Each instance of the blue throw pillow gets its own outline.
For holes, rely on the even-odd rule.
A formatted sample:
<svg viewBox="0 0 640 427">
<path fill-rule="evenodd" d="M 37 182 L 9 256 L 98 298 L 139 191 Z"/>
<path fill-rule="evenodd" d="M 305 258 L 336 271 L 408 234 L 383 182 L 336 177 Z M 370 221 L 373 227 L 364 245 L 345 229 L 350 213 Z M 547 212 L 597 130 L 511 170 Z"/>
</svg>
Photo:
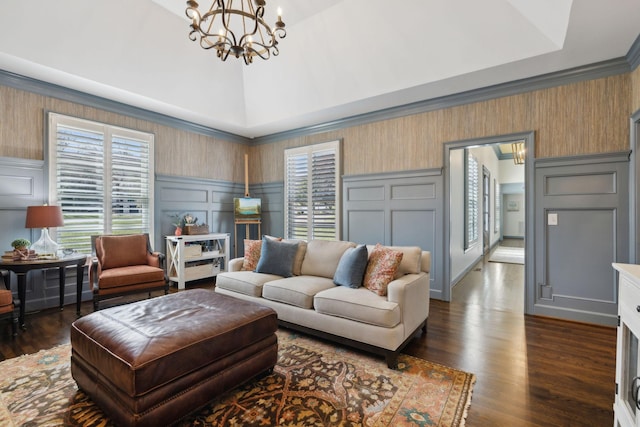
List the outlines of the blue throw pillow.
<svg viewBox="0 0 640 427">
<path fill-rule="evenodd" d="M 285 277 L 292 277 L 293 264 L 298 247 L 298 243 L 278 241 L 273 239 L 263 238 L 260 257 L 255 272 L 273 274 Z"/>
<path fill-rule="evenodd" d="M 345 251 L 338 264 L 333 280 L 336 285 L 345 286 L 352 288 L 359 288 L 362 284 L 368 260 L 368 252 L 366 246 L 360 245 L 355 248 L 350 248 Z"/>
</svg>

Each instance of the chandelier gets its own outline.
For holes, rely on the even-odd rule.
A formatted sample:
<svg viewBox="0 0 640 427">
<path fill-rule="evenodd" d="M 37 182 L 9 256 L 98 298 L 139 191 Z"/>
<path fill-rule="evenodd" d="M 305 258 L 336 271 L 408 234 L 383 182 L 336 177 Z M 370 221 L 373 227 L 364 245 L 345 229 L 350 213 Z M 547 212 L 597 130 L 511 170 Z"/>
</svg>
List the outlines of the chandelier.
<svg viewBox="0 0 640 427">
<path fill-rule="evenodd" d="M 512 143 L 512 151 L 514 163 L 517 165 L 523 165 L 525 162 L 525 153 L 524 142 L 522 141 L 518 141 L 520 142 L 516 142 Z"/>
<path fill-rule="evenodd" d="M 208 10 L 200 12 L 198 3 L 194 0 L 187 0 L 186 16 L 192 21 L 189 36 L 190 40 L 195 41 L 199 38 L 200 46 L 205 49 L 214 49 L 221 60 L 225 61 L 230 54 L 238 58 L 242 56 L 247 65 L 253 62 L 253 58 L 257 56 L 264 60 L 279 54 L 277 37 L 283 39 L 286 35 L 285 25 L 281 17 L 281 12 L 278 8 L 278 18 L 273 29 L 264 21 L 264 14 L 265 0 L 242 0 L 234 2 L 233 0 L 214 0 Z"/>
</svg>

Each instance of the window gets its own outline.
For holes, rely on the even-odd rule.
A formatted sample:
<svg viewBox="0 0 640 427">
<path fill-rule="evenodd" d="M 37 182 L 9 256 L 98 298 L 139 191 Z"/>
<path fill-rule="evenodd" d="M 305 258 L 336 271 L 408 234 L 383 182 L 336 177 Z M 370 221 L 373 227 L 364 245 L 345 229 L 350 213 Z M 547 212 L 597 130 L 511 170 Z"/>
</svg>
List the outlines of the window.
<svg viewBox="0 0 640 427">
<path fill-rule="evenodd" d="M 49 198 L 52 204 L 60 205 L 64 216 L 65 226 L 56 230 L 58 243 L 64 248 L 72 248 L 83 253 L 91 253 L 90 236 L 100 234 L 153 233 L 153 180 L 154 176 L 153 135 L 52 113 L 49 113 L 49 126 L 48 130 Z"/>
<path fill-rule="evenodd" d="M 315 239 L 324 240 L 336 240 L 340 238 L 339 228 L 340 220 L 340 146 L 339 141 L 325 143 L 285 150 L 285 234 L 287 238 L 309 240 Z"/>
<path fill-rule="evenodd" d="M 479 236 L 478 224 L 479 206 L 478 195 L 479 197 L 479 169 L 477 159 L 467 150 L 465 150 L 465 238 L 465 250 L 469 249 L 478 242 Z"/>
</svg>

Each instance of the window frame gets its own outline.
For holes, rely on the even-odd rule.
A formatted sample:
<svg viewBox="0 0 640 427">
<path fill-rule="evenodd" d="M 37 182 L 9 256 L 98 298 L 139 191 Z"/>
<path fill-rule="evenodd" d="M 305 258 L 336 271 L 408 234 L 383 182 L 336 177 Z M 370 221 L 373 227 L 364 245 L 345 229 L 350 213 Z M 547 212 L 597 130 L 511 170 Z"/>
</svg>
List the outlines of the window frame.
<svg viewBox="0 0 640 427">
<path fill-rule="evenodd" d="M 334 199 L 335 209 L 334 234 L 331 239 L 335 240 L 339 240 L 341 235 L 341 177 L 342 170 L 341 159 L 341 140 L 336 140 L 327 142 L 298 147 L 290 148 L 284 150 L 284 192 L 283 200 L 284 208 L 284 234 L 286 238 L 299 238 L 302 236 L 292 234 L 290 229 L 289 188 L 290 184 L 289 159 L 298 156 L 306 156 L 307 164 L 307 173 L 306 177 L 307 185 L 307 212 L 310 212 L 313 202 L 313 188 L 312 184 L 313 180 L 313 154 L 322 152 L 333 151 L 335 168 L 333 172 L 334 178 Z M 314 235 L 314 229 L 313 215 L 307 215 L 306 236 L 305 240 L 309 241 L 315 238 L 325 238 Z"/>
<path fill-rule="evenodd" d="M 112 196 L 114 190 L 112 172 L 114 161 L 112 157 L 114 140 L 136 141 L 147 145 L 146 149 L 147 165 L 146 173 L 147 189 L 147 210 L 146 219 L 142 219 L 147 225 L 147 229 L 141 231 L 149 234 L 150 241 L 154 241 L 154 232 L 155 228 L 154 215 L 155 208 L 154 203 L 155 159 L 154 134 L 75 117 L 52 112 L 47 112 L 47 140 L 45 157 L 46 159 L 48 196 L 50 204 L 59 204 L 57 176 L 58 154 L 57 154 L 59 126 L 78 129 L 82 131 L 102 134 L 103 144 L 103 171 L 102 176 L 103 192 L 102 207 L 103 211 L 102 230 L 94 234 L 114 234 L 122 233 L 122 230 L 114 230 Z M 87 230 L 86 242 L 78 248 L 83 254 L 87 252 L 86 247 L 90 247 L 90 240 L 92 231 Z M 58 239 L 58 229 L 51 229 L 51 233 L 54 239 Z M 63 217 L 65 211 L 63 206 Z"/>
</svg>

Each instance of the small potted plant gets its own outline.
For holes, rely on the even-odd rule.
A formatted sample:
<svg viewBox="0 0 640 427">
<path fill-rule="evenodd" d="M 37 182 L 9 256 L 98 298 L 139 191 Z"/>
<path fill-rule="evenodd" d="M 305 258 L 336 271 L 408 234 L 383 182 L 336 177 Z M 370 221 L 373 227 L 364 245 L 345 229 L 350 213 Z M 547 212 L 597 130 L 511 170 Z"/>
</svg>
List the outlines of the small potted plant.
<svg viewBox="0 0 640 427">
<path fill-rule="evenodd" d="M 184 225 L 184 221 L 183 217 L 179 214 L 173 214 L 175 215 L 171 215 L 172 221 L 173 219 L 172 224 L 175 228 L 174 235 L 178 236 L 182 235 L 182 230 Z"/>
<path fill-rule="evenodd" d="M 14 248 L 13 253 L 13 260 L 27 260 L 31 259 L 35 256 L 35 252 L 29 249 L 31 242 L 26 239 L 21 238 L 13 240 L 10 245 Z"/>
<path fill-rule="evenodd" d="M 21 251 L 28 249 L 28 248 L 31 244 L 30 240 L 25 239 L 21 238 L 19 239 L 15 239 L 15 240 L 11 242 L 11 246 L 16 250 Z"/>
</svg>

